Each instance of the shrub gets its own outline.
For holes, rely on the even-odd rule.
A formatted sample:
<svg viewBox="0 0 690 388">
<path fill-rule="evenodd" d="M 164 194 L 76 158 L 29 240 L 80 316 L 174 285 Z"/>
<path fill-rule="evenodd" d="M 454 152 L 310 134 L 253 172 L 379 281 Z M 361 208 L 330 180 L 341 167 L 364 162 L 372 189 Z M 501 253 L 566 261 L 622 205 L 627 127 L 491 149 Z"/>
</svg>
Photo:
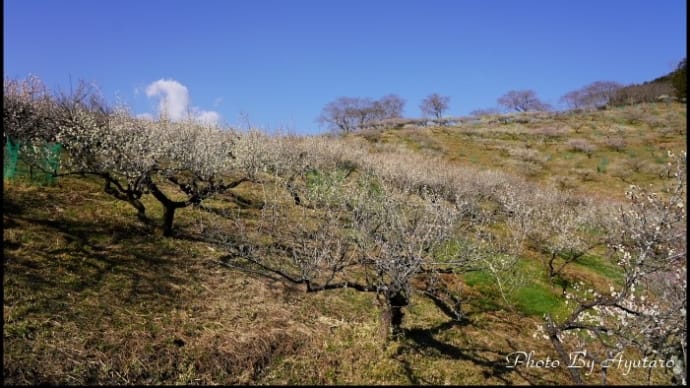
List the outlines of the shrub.
<svg viewBox="0 0 690 388">
<path fill-rule="evenodd" d="M 563 136 L 568 132 L 564 128 L 549 126 L 545 127 L 536 128 L 533 133 L 536 135 L 541 136 L 546 139 L 556 139 Z"/>
<path fill-rule="evenodd" d="M 543 169 L 542 165 L 530 162 L 520 161 L 516 161 L 515 164 L 519 171 L 526 176 L 531 177 L 535 177 L 542 173 Z"/>
<path fill-rule="evenodd" d="M 605 140 L 605 146 L 610 149 L 617 152 L 621 152 L 625 149 L 626 145 L 626 141 L 622 138 L 618 137 L 610 137 Z"/>
<path fill-rule="evenodd" d="M 644 160 L 637 157 L 631 157 L 623 162 L 623 168 L 627 170 L 631 171 L 635 173 L 639 173 L 640 172 L 647 167 L 647 162 Z"/>
<path fill-rule="evenodd" d="M 514 158 L 526 162 L 541 165 L 545 162 L 545 157 L 540 154 L 540 152 L 533 149 L 519 148 L 512 148 L 508 150 L 509 155 Z"/>
<path fill-rule="evenodd" d="M 609 354 L 632 348 L 639 354 L 650 355 L 662 360 L 673 360 L 672 369 L 674 384 L 685 384 L 686 376 L 685 358 L 687 346 L 686 308 L 687 304 L 687 243 L 685 237 L 687 232 L 686 201 L 686 153 L 675 155 L 669 152 L 668 185 L 662 194 L 631 184 L 625 194 L 629 201 L 628 207 L 620 207 L 615 216 L 606 222 L 607 237 L 606 241 L 612 263 L 616 264 L 624 280 L 617 284 L 609 284 L 609 290 L 586 289 L 584 283 L 575 284 L 570 291 L 564 292 L 569 311 L 564 318 L 555 318 L 547 314 L 544 329 L 563 362 L 567 361 L 567 347 L 583 348 L 583 339 L 590 340 L 590 349 L 593 341 L 598 341 Z M 580 385 L 583 381 L 579 371 L 571 368 L 570 373 L 574 382 Z M 605 371 L 601 371 L 605 382 Z M 601 353 L 595 357 L 606 356 Z"/>
<path fill-rule="evenodd" d="M 564 191 L 574 189 L 580 185 L 579 181 L 571 176 L 557 176 L 551 179 L 555 186 L 560 190 Z"/>
<path fill-rule="evenodd" d="M 596 181 L 596 176 L 593 171 L 594 170 L 584 169 L 574 169 L 574 174 L 578 176 L 581 181 L 586 182 Z"/>
<path fill-rule="evenodd" d="M 572 151 L 585 153 L 589 157 L 596 151 L 596 147 L 585 139 L 579 138 L 570 139 L 567 144 Z"/>
</svg>

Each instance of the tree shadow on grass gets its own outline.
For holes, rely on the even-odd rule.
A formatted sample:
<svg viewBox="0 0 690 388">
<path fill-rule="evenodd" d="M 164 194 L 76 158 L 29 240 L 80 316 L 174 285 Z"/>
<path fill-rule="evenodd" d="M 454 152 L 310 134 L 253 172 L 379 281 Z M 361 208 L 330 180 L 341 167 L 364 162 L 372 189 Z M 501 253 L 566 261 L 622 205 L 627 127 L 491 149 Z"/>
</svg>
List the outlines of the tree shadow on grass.
<svg viewBox="0 0 690 388">
<path fill-rule="evenodd" d="M 134 212 L 88 185 L 70 187 L 66 189 L 44 188 L 17 185 L 3 190 L 3 223 L 5 230 L 3 274 L 4 308 L 4 381 L 10 384 L 151 383 L 177 383 L 197 352 L 218 351 L 221 358 L 230 359 L 227 364 L 239 370 L 218 367 L 207 360 L 202 368 L 206 378 L 217 373 L 242 374 L 237 360 L 223 343 L 206 344 L 209 334 L 200 328 L 201 316 L 211 312 L 204 297 L 216 291 L 207 287 L 211 273 L 208 267 L 209 260 L 200 260 L 197 252 L 204 252 L 202 243 L 214 243 L 200 232 L 193 217 L 180 218 L 175 238 L 161 238 L 157 224 L 153 227 L 128 215 Z"/>
<path fill-rule="evenodd" d="M 64 306 L 77 304 L 88 298 L 88 302 L 106 309 L 119 308 L 147 312 L 178 308 L 192 301 L 193 297 L 181 291 L 200 281 L 201 273 L 189 267 L 197 265 L 175 248 L 175 243 L 157 235 L 152 225 L 133 219 L 123 221 L 115 214 L 109 212 L 112 200 L 98 188 L 80 180 L 70 189 L 48 187 L 40 188 L 23 185 L 11 186 L 3 190 L 3 225 L 6 231 L 3 247 L 5 305 L 22 305 L 16 312 L 52 314 L 65 312 Z M 73 307 L 77 314 L 78 307 Z"/>
<path fill-rule="evenodd" d="M 531 384 L 558 384 L 558 382 L 547 379 L 544 375 L 534 376 L 515 368 L 509 368 L 506 361 L 506 354 L 504 349 L 494 349 L 484 346 L 471 345 L 467 347 L 460 347 L 435 338 L 438 334 L 456 327 L 471 325 L 470 321 L 460 322 L 451 320 L 430 328 L 423 329 L 419 328 L 410 328 L 404 329 L 404 336 L 405 340 L 404 346 L 427 357 L 438 357 L 469 361 L 482 369 L 482 374 L 485 379 L 495 378 L 508 385 L 514 384 L 514 379 L 508 375 L 515 373 Z M 433 384 L 433 382 L 427 381 L 415 375 L 406 360 L 398 359 L 406 373 L 408 380 L 413 384 Z"/>
<path fill-rule="evenodd" d="M 39 241 L 20 240 L 4 246 L 4 275 L 7 292 L 9 286 L 10 304 L 14 301 L 12 294 L 13 289 L 24 295 L 30 292 L 40 298 L 26 313 L 30 313 L 37 309 L 45 309 L 43 313 L 64 312 L 64 304 L 79 302 L 74 297 L 81 295 L 85 297 L 96 295 L 103 298 L 102 305 L 107 309 L 112 304 L 140 310 L 173 308 L 185 302 L 180 287 L 198 280 L 198 274 L 193 271 L 185 271 L 180 264 L 185 258 L 165 246 L 156 243 L 156 236 L 146 236 L 146 230 L 129 225 L 107 224 L 95 222 L 63 220 L 56 221 L 20 216 L 10 216 L 16 228 L 22 229 L 20 223 L 31 227 L 31 234 L 24 238 L 51 241 L 60 240 L 60 244 L 43 243 Z M 114 235 L 119 236 L 117 243 L 112 243 Z"/>
</svg>

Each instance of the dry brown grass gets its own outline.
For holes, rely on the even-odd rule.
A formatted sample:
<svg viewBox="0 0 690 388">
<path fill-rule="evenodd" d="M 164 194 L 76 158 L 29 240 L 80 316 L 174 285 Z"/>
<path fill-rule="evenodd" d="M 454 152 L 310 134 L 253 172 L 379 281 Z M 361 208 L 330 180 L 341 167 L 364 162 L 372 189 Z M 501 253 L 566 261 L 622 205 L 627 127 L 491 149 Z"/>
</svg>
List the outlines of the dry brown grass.
<svg viewBox="0 0 690 388">
<path fill-rule="evenodd" d="M 237 232 L 234 220 L 186 209 L 180 212 L 178 239 L 165 239 L 144 234 L 146 227 L 133 220 L 134 211 L 102 194 L 97 184 L 76 179 L 62 182 L 64 188 L 39 188 L 12 183 L 4 188 L 5 263 L 4 302 L 4 371 L 6 384 L 249 384 L 253 383 L 306 384 L 555 384 L 569 381 L 563 370 L 548 373 L 538 370 L 503 368 L 505 355 L 516 349 L 534 350 L 538 355 L 553 355 L 548 343 L 535 341 L 531 336 L 537 321 L 514 312 L 486 310 L 478 298 L 483 296 L 464 286 L 469 321 L 461 325 L 450 323 L 428 299 L 416 294 L 404 325 L 406 340 L 384 343 L 379 335 L 378 309 L 372 295 L 349 290 L 310 294 L 263 276 L 219 266 L 214 262 L 223 252 L 209 243 L 198 240 L 202 226 L 225 222 L 228 233 Z M 242 217 L 255 217 L 256 210 L 244 209 Z"/>
<path fill-rule="evenodd" d="M 596 111 L 554 113 L 524 114 L 520 121 L 508 115 L 504 121 L 493 116 L 474 122 L 466 122 L 454 127 L 427 128 L 415 135 L 413 129 L 382 131 L 379 136 L 369 138 L 379 147 L 386 144 L 398 144 L 417 152 L 424 152 L 426 144 L 433 144 L 436 157 L 463 168 L 486 170 L 500 170 L 542 185 L 549 185 L 559 181 L 571 180 L 566 185 L 583 194 L 622 200 L 626 188 L 630 183 L 659 184 L 658 168 L 663 166 L 662 154 L 667 150 L 686 150 L 686 106 L 682 104 L 668 104 L 658 103 Z M 526 166 L 521 149 L 537 151 L 544 162 L 540 167 Z M 589 153 L 573 152 L 567 142 L 580 139 L 588 144 Z M 613 168 L 603 174 L 596 171 L 602 158 L 607 158 Z M 633 164 L 646 166 L 641 168 L 626 165 L 626 160 L 631 160 Z M 572 180 L 569 172 L 578 170 Z M 424 137 L 424 142 L 414 139 Z"/>
<path fill-rule="evenodd" d="M 158 231 L 136 220 L 134 209 L 105 195 L 97 181 L 76 177 L 59 180 L 59 187 L 37 187 L 19 182 L 5 182 L 3 195 L 4 255 L 4 383 L 9 384 L 552 384 L 569 383 L 566 370 L 505 369 L 505 355 L 517 350 L 534 351 L 537 357 L 556 357 L 550 343 L 533 335 L 541 319 L 503 303 L 480 282 L 470 287 L 462 276 L 448 275 L 449 287 L 460 292 L 467 321 L 453 323 L 422 293 L 414 293 L 403 325 L 405 338 L 385 343 L 379 334 L 379 310 L 373 295 L 348 289 L 311 294 L 242 265 L 236 251 L 213 243 L 208 231 L 221 229 L 230 241 L 264 243 L 259 226 L 267 195 L 286 207 L 292 200 L 283 185 L 291 179 L 302 190 L 306 170 L 357 169 L 352 178 L 368 172 L 412 196 L 426 186 L 473 210 L 475 217 L 492 217 L 493 222 L 503 223 L 511 213 L 510 200 L 521 201 L 546 193 L 557 182 L 603 207 L 617 206 L 627 183 L 612 175 L 619 168 L 627 181 L 659 184 L 658 167 L 664 165 L 663 150 L 684 147 L 685 107 L 665 105 L 632 112 L 611 110 L 557 115 L 543 114 L 500 120 L 493 116 L 454 127 L 370 131 L 365 138 L 289 137 L 259 137 L 270 145 L 245 167 L 256 172 L 258 182 L 246 183 L 205 203 L 216 212 L 182 208 L 176 217 L 177 238 L 162 238 Z M 566 267 L 562 276 L 604 290 L 612 280 L 608 267 L 592 259 Z M 525 249 L 523 273 L 532 277 L 530 285 L 552 298 L 559 290 L 545 282 L 542 265 L 543 252 Z M 637 370 L 626 376 L 619 370 L 610 372 L 609 383 L 645 384 L 647 371 Z M 591 156 L 566 150 L 569 138 L 582 138 L 599 147 Z M 146 198 L 147 213 L 158 222 L 163 212 L 156 202 Z M 606 144 L 607 135 L 625 138 L 625 148 L 619 150 Z M 598 174 L 596 166 L 604 156 L 611 162 L 608 172 Z M 600 374 L 585 377 L 588 384 L 600 383 Z M 667 376 L 655 373 L 652 382 L 664 382 Z M 286 257 L 271 257 L 277 264 Z"/>
<path fill-rule="evenodd" d="M 282 293 L 287 291 L 266 282 L 220 269 L 210 260 L 221 253 L 202 241 L 194 241 L 194 230 L 203 222 L 221 222 L 217 217 L 181 212 L 181 239 L 160 239 L 133 219 L 133 210 L 110 201 L 95 185 L 69 179 L 61 184 L 75 188 L 66 192 L 59 188 L 38 188 L 12 183 L 5 187 L 4 213 L 5 239 L 4 360 L 5 382 L 13 384 L 174 383 L 245 383 L 252 380 L 273 358 L 282 353 L 292 353 L 310 339 L 314 330 L 295 322 L 292 309 L 287 308 Z"/>
</svg>

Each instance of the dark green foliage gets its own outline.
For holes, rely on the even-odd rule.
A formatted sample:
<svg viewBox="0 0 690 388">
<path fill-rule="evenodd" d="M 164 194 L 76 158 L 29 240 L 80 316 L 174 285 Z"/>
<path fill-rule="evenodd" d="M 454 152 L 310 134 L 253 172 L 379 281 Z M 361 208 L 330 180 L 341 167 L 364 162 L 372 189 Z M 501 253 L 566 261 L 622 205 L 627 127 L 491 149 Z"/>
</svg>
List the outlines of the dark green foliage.
<svg viewBox="0 0 690 388">
<path fill-rule="evenodd" d="M 672 75 L 672 83 L 676 93 L 676 97 L 680 100 L 686 99 L 687 93 L 687 87 L 686 58 L 684 58 L 679 64 L 676 70 Z"/>
</svg>

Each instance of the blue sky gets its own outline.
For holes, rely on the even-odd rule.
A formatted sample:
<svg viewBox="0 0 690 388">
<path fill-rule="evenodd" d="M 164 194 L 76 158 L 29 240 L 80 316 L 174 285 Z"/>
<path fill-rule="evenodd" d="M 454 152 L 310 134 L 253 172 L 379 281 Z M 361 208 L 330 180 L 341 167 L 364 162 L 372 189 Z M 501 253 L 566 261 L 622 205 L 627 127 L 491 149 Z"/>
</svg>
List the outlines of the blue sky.
<svg viewBox="0 0 690 388">
<path fill-rule="evenodd" d="M 597 80 L 611 80 L 626 84 L 647 81 L 670 72 L 686 54 L 686 2 L 681 0 L 338 0 L 195 0 L 116 0 L 4 0 L 4 77 L 18 78 L 36 73 L 49 87 L 67 89 L 81 79 L 96 83 L 109 101 L 124 101 L 138 114 L 157 115 L 162 100 L 176 110 L 181 103 L 200 116 L 234 126 L 245 125 L 244 116 L 255 126 L 307 134 L 321 131 L 315 120 L 325 104 L 341 96 L 378 98 L 393 92 L 406 100 L 405 117 L 420 117 L 419 102 L 432 92 L 450 96 L 449 116 L 465 115 L 475 109 L 496 107 L 496 99 L 512 89 L 533 89 L 541 99 L 556 106 L 561 95 Z"/>
</svg>

